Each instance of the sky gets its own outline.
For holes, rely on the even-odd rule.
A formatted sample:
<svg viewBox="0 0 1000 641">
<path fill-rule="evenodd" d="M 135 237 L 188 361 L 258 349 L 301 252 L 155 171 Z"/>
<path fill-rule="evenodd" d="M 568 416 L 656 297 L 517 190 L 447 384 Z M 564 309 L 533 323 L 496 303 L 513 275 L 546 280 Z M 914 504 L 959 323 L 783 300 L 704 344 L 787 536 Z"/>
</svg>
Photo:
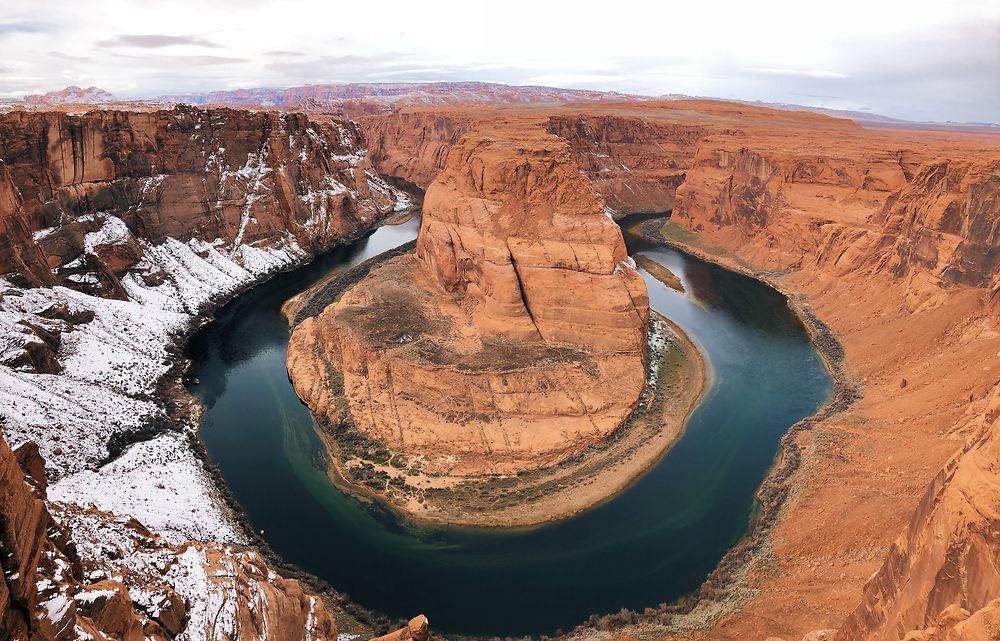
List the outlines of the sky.
<svg viewBox="0 0 1000 641">
<path fill-rule="evenodd" d="M 261 0 L 36 0 L 32 2 L 4 0 L 0 6 L 0 99 L 74 86 L 97 86 L 125 99 L 248 87 L 355 82 L 407 82 L 469 80 L 619 91 L 649 95 L 680 94 L 858 110 L 914 120 L 1000 123 L 1000 0 L 868 0 L 806 1 L 621 0 L 562 2 L 507 0 L 492 2 Z"/>
</svg>

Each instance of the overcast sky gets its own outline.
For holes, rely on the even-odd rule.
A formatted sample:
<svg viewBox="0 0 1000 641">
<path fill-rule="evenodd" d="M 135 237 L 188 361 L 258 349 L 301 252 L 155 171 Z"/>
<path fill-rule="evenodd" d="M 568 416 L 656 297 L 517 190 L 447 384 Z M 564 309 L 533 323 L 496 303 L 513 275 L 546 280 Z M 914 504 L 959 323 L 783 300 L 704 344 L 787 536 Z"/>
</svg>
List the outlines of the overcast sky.
<svg viewBox="0 0 1000 641">
<path fill-rule="evenodd" d="M 3 0 L 0 10 L 0 97 L 13 97 L 75 85 L 95 85 L 124 98 L 259 86 L 289 86 L 313 83 L 475 80 L 623 91 L 654 95 L 673 93 L 856 109 L 916 120 L 1000 122 L 1000 0 L 878 0 L 715 2 L 708 0 L 606 0 L 600 3 L 503 0 L 496 2 L 241 0 L 87 0 Z"/>
</svg>

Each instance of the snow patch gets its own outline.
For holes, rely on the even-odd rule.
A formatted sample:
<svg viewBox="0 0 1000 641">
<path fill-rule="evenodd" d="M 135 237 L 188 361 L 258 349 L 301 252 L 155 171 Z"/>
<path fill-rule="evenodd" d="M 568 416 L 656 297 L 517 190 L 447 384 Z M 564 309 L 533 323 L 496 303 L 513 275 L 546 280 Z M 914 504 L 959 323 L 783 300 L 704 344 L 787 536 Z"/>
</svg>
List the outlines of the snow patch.
<svg viewBox="0 0 1000 641">
<path fill-rule="evenodd" d="M 150 440 L 130 446 L 120 457 L 97 470 L 85 470 L 55 482 L 48 490 L 50 500 L 94 506 L 103 511 L 132 515 L 149 528 L 159 533 L 171 543 L 179 544 L 187 540 L 224 542 L 238 542 L 242 539 L 228 517 L 228 510 L 216 496 L 212 482 L 182 434 L 167 433 Z"/>
</svg>

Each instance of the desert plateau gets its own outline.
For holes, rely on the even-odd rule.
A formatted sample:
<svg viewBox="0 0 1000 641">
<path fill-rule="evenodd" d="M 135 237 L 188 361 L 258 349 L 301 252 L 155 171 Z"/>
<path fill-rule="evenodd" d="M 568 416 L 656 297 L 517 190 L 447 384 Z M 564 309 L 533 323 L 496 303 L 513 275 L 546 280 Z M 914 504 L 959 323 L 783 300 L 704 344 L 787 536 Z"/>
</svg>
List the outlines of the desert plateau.
<svg viewBox="0 0 1000 641">
<path fill-rule="evenodd" d="M 630 1 L 595 12 L 513 2 L 480 19 L 449 3 L 331 7 L 313 1 L 139 5 L 110 0 L 98 11 L 56 0 L 49 6 L 0 8 L 0 599 L 0 641 L 513 641 L 980 641 L 1000 639 L 1000 10 L 990 2 L 860 4 L 809 9 L 784 0 L 761 6 L 643 8 Z"/>
</svg>

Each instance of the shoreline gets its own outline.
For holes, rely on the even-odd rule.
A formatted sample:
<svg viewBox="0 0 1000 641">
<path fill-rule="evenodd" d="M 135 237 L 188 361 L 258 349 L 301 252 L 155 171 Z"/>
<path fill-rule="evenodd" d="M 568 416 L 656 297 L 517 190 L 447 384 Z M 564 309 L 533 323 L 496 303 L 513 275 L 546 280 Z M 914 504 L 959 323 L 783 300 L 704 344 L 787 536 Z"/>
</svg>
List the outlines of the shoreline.
<svg viewBox="0 0 1000 641">
<path fill-rule="evenodd" d="M 206 446 L 200 436 L 202 417 L 205 409 L 200 398 L 189 390 L 192 362 L 187 353 L 192 337 L 215 320 L 218 312 L 243 294 L 268 282 L 278 276 L 309 265 L 322 255 L 353 244 L 372 234 L 388 221 L 414 213 L 410 211 L 390 212 L 338 240 L 330 246 L 270 273 L 265 278 L 204 304 L 182 333 L 175 336 L 167 348 L 173 356 L 174 361 L 155 386 L 151 396 L 163 408 L 165 417 L 150 429 L 125 435 L 118 443 L 118 456 L 108 458 L 102 465 L 113 461 L 132 445 L 149 440 L 169 431 L 184 433 L 194 455 L 201 464 L 212 485 L 214 497 L 228 509 L 230 523 L 243 540 L 231 545 L 236 549 L 257 551 L 270 567 L 283 577 L 299 581 L 324 602 L 337 617 L 338 628 L 349 634 L 371 635 L 384 634 L 404 626 L 405 619 L 395 619 L 360 605 L 324 579 L 286 560 L 271 548 L 261 531 L 254 528 L 248 516 L 227 485 L 220 469 L 212 462 Z"/>
<path fill-rule="evenodd" d="M 655 311 L 650 316 L 669 334 L 664 347 L 674 347 L 684 367 L 678 378 L 680 391 L 652 390 L 649 385 L 651 378 L 668 385 L 671 377 L 660 377 L 665 358 L 647 363 L 647 384 L 630 417 L 610 436 L 548 467 L 511 474 L 473 477 L 417 474 L 391 465 L 394 454 L 383 447 L 389 459 L 353 455 L 356 443 L 382 446 L 351 428 L 332 424 L 310 410 L 315 431 L 324 445 L 328 478 L 337 488 L 359 500 L 386 508 L 404 523 L 416 526 L 497 529 L 531 529 L 566 520 L 614 499 L 658 463 L 683 434 L 690 417 L 711 384 L 711 370 L 700 350 L 681 328 Z M 292 330 L 307 317 L 316 316 L 381 263 L 413 250 L 413 241 L 334 274 L 291 298 L 281 308 Z M 666 399 L 669 406 L 646 409 L 647 402 Z M 344 396 L 340 381 L 330 381 L 335 396 Z M 653 331 L 649 332 L 650 356 L 656 354 Z M 417 479 L 424 482 L 423 488 L 407 482 Z M 352 479 L 351 469 L 365 472 Z"/>
<path fill-rule="evenodd" d="M 767 551 L 759 538 L 766 535 L 777 515 L 767 516 L 775 510 L 758 507 L 748 533 L 730 549 L 696 592 L 657 609 L 653 617 L 632 612 L 633 622 L 643 621 L 671 631 L 705 627 L 741 606 L 746 598 L 739 595 L 720 595 L 716 586 L 723 581 L 723 592 L 739 591 L 742 577 L 748 568 Z M 762 494 L 782 501 L 791 489 L 782 483 L 798 468 L 800 454 L 794 442 L 794 435 L 833 413 L 841 411 L 856 399 L 848 397 L 846 406 L 829 409 L 841 400 L 840 385 L 842 378 L 846 389 L 854 392 L 853 383 L 844 376 L 842 367 L 843 351 L 834 334 L 798 300 L 802 295 L 790 293 L 775 285 L 764 275 L 714 256 L 687 244 L 641 233 L 647 240 L 685 252 L 764 282 L 783 294 L 809 334 L 824 364 L 834 377 L 834 397 L 813 415 L 790 427 L 783 437 L 774 463 L 757 492 L 759 501 Z M 258 551 L 270 565 L 285 576 L 299 580 L 323 598 L 334 611 L 350 618 L 343 628 L 350 631 L 389 630 L 398 622 L 354 602 L 323 579 L 284 560 L 268 546 L 262 535 L 252 527 L 246 514 L 228 489 L 219 469 L 212 463 L 196 430 L 188 435 L 195 451 L 211 478 L 219 497 L 232 512 L 234 523 L 247 540 L 241 547 Z M 178 357 L 179 375 L 163 377 L 164 391 L 173 386 L 182 392 L 177 408 L 184 409 L 186 400 L 194 400 L 197 407 L 194 420 L 200 431 L 201 404 L 184 386 L 190 362 L 185 353 L 190 338 L 205 325 L 212 321 L 216 312 L 243 292 L 265 282 L 279 273 L 306 265 L 321 254 L 316 254 L 306 260 L 279 271 L 202 311 L 188 333 L 178 337 L 173 347 Z M 325 251 L 354 242 L 373 232 L 383 221 L 349 236 Z M 583 622 L 562 638 L 567 638 L 593 630 L 593 619 Z M 374 495 L 355 492 L 350 493 L 366 501 L 378 500 L 381 505 L 390 505 Z M 656 617 L 665 613 L 680 619 L 676 624 L 662 624 Z M 707 379 L 702 391 L 689 410 L 696 409 L 711 381 Z M 698 616 L 698 610 L 707 604 L 710 611 L 705 618 Z M 663 224 L 669 219 L 665 217 L 646 221 Z M 325 442 L 326 436 L 317 424 L 317 432 Z M 655 464 L 670 447 L 650 463 Z M 168 410 L 168 418 L 175 418 L 173 411 Z M 380 255 L 368 260 L 377 261 L 385 255 Z M 352 484 L 354 490 L 366 490 Z M 179 399 L 166 396 L 171 402 Z M 722 604 L 721 610 L 712 607 Z"/>
<path fill-rule="evenodd" d="M 640 613 L 623 608 L 615 630 L 621 634 L 629 625 L 650 626 L 666 634 L 707 629 L 740 609 L 754 594 L 744 583 L 747 574 L 756 566 L 767 563 L 771 545 L 770 532 L 779 520 L 793 489 L 791 481 L 801 465 L 802 447 L 796 443 L 797 436 L 830 417 L 845 411 L 864 395 L 863 385 L 846 370 L 846 356 L 842 345 L 833 330 L 815 315 L 803 294 L 788 291 L 771 280 L 775 273 L 757 269 L 736 258 L 727 260 L 726 254 L 709 252 L 693 244 L 665 237 L 660 230 L 670 222 L 670 211 L 661 215 L 637 214 L 623 216 L 618 222 L 646 241 L 683 252 L 762 282 L 783 295 L 790 309 L 802 325 L 833 382 L 832 397 L 810 415 L 793 424 L 782 436 L 773 462 L 755 493 L 756 501 L 747 531 L 724 555 L 698 588 L 690 594 Z M 602 630 L 600 617 L 596 615 L 559 638 L 594 640 L 593 634 Z"/>
<path fill-rule="evenodd" d="M 334 428 L 314 417 L 314 425 L 328 456 L 328 477 L 338 488 L 360 500 L 386 507 L 405 523 L 421 526 L 518 530 L 538 528 L 578 516 L 616 498 L 659 462 L 684 433 L 690 417 L 700 404 L 713 379 L 710 367 L 693 341 L 669 319 L 654 311 L 650 321 L 663 324 L 658 333 L 668 347 L 673 346 L 683 361 L 682 392 L 668 397 L 672 402 L 665 407 L 657 405 L 638 415 L 639 409 L 617 431 L 602 442 L 553 466 L 514 476 L 463 478 L 463 483 L 476 493 L 496 483 L 510 505 L 498 508 L 492 502 L 488 511 L 459 512 L 443 515 L 428 510 L 418 511 L 407 509 L 371 488 L 351 480 L 344 461 L 338 454 L 340 447 Z M 543 491 L 550 485 L 557 485 L 558 489 L 545 492 L 540 499 L 521 501 L 516 494 Z M 650 389 L 648 384 L 640 402 L 644 405 L 667 395 Z M 530 481 L 512 489 L 504 483 L 510 479 L 526 480 Z M 665 358 L 660 358 L 656 365 L 658 371 L 664 364 Z M 452 495 L 445 498 L 453 506 L 457 501 Z M 665 386 L 676 379 L 662 381 Z"/>
</svg>

